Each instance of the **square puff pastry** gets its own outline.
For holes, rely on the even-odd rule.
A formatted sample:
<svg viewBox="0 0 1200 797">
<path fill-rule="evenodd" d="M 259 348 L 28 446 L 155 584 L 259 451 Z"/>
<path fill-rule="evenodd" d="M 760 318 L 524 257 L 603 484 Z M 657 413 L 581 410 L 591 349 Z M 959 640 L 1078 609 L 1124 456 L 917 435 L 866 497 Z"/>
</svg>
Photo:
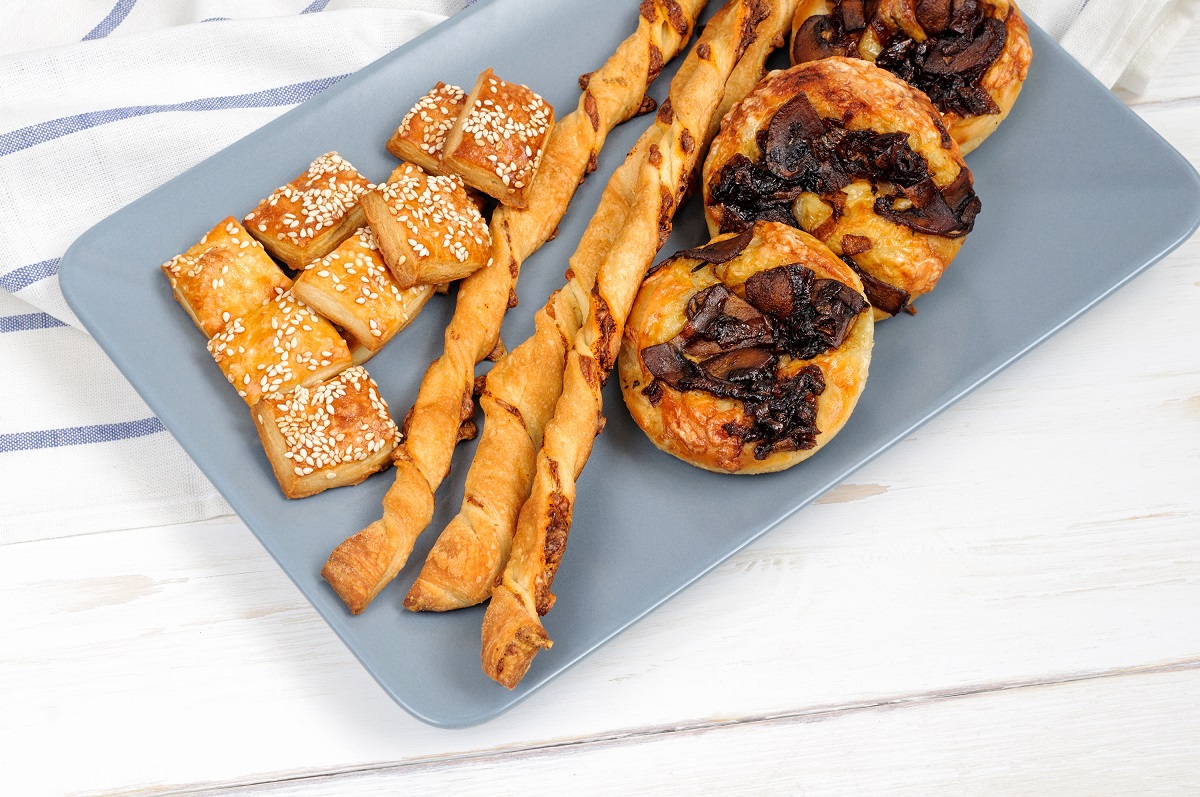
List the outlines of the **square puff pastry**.
<svg viewBox="0 0 1200 797">
<path fill-rule="evenodd" d="M 228 322 L 264 304 L 289 287 L 292 282 L 271 259 L 260 244 L 232 217 L 228 217 L 203 236 L 197 244 L 161 266 L 173 289 L 175 297 L 209 339 L 223 330 Z"/>
<path fill-rule="evenodd" d="M 545 143 L 554 124 L 554 110 L 545 100 L 525 86 L 506 82 L 496 77 L 490 68 L 481 73 L 465 103 L 465 107 L 446 137 L 441 160 L 443 169 L 461 176 L 467 184 L 495 198 L 503 204 L 519 208 L 527 207 L 527 194 L 541 160 Z"/>
<path fill-rule="evenodd" d="M 431 176 L 413 164 L 403 164 L 393 172 L 388 181 L 363 196 L 362 203 L 369 223 L 384 259 L 401 289 L 407 289 L 416 284 L 439 284 L 462 278 L 488 265 L 490 252 L 490 233 L 478 207 L 468 195 L 462 179 L 455 175 Z"/>
<path fill-rule="evenodd" d="M 300 387 L 289 393 L 271 393 L 262 397 L 251 411 L 258 433 L 281 488 L 288 498 L 306 497 L 330 488 L 356 484 L 385 467 L 398 441 L 398 431 L 374 381 L 362 367 L 355 366 L 312 388 Z"/>
<path fill-rule="evenodd" d="M 273 255 L 294 270 L 300 270 L 309 262 L 328 254 L 365 223 L 359 199 L 373 186 L 336 152 L 330 152 L 316 159 L 303 174 L 275 191 L 244 218 L 247 230 Z"/>
<path fill-rule="evenodd" d="M 362 361 L 356 350 L 361 347 L 372 353 L 380 349 L 398 332 L 409 324 L 436 290 L 435 285 L 420 285 L 401 290 L 383 260 L 370 229 L 364 226 L 326 257 L 311 263 L 298 277 L 293 287 L 293 293 L 302 301 L 346 331 L 359 345 L 354 347 L 356 364 Z"/>
<path fill-rule="evenodd" d="M 264 393 L 285 392 L 299 386 L 311 386 L 352 365 L 352 358 L 346 343 L 330 322 L 318 315 L 289 291 L 243 317 L 234 318 L 224 330 L 209 341 L 207 348 L 226 377 L 249 406 L 253 405 Z"/>
<path fill-rule="evenodd" d="M 466 95 L 460 87 L 446 84 L 439 81 L 436 86 L 419 100 L 403 119 L 395 132 L 385 145 L 389 152 L 402 160 L 417 164 L 431 174 L 441 175 L 440 159 L 444 142 L 464 106 Z"/>
</svg>

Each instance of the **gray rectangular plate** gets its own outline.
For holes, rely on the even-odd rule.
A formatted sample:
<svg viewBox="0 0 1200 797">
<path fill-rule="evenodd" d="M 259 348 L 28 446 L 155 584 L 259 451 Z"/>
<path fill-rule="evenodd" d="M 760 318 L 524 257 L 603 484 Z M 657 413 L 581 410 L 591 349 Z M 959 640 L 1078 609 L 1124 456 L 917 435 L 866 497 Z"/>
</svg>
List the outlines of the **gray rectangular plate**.
<svg viewBox="0 0 1200 797">
<path fill-rule="evenodd" d="M 438 80 L 469 86 L 483 67 L 536 88 L 565 116 L 578 102 L 577 75 L 597 68 L 636 25 L 637 3 L 610 4 L 583 0 L 493 0 L 481 3 L 388 55 L 113 215 L 80 237 L 61 262 L 61 288 L 80 319 L 298 587 L 388 693 L 415 717 L 451 728 L 483 722 L 503 712 L 990 377 L 1184 241 L 1200 221 L 1200 182 L 1188 163 L 1039 30 L 1032 30 L 1035 64 L 1012 117 L 970 160 L 984 208 L 974 232 L 935 292 L 919 301 L 920 316 L 897 318 L 879 327 L 869 383 L 855 414 L 840 436 L 811 460 L 785 473 L 751 478 L 709 474 L 662 454 L 638 431 L 625 410 L 614 378 L 605 393 L 608 424 L 582 477 L 569 549 L 555 583 L 559 601 L 545 620 L 555 648 L 539 656 L 522 684 L 512 693 L 484 677 L 479 662 L 481 607 L 449 614 L 412 614 L 400 604 L 435 536 L 458 509 L 474 444 L 459 446 L 432 525 L 397 580 L 360 616 L 353 618 L 318 574 L 333 546 L 377 518 L 391 473 L 297 502 L 282 498 L 244 405 L 209 358 L 201 335 L 175 301 L 157 266 L 189 246 L 225 215 L 240 216 L 322 153 L 337 149 L 371 179 L 383 179 L 395 164 L 382 145 L 410 105 Z M 503 339 L 511 347 L 531 333 L 533 313 L 563 281 L 563 271 L 609 176 L 649 121 L 643 117 L 613 131 L 594 173 L 579 191 L 557 237 L 524 265 L 517 306 L 504 322 Z M 438 355 L 454 302 L 438 296 L 417 321 L 367 366 L 399 418 L 412 406 L 425 366 Z M 666 252 L 707 241 L 700 208 L 695 201 L 681 210 Z M 659 79 L 652 93 L 663 97 L 678 60 Z"/>
</svg>

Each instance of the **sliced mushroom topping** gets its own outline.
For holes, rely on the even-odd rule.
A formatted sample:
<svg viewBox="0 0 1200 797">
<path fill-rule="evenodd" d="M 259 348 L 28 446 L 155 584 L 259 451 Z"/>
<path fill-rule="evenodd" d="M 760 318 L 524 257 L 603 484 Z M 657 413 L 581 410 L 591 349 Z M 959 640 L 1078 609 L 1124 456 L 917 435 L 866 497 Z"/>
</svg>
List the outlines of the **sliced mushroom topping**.
<svg viewBox="0 0 1200 797">
<path fill-rule="evenodd" d="M 949 199 L 936 186 L 925 158 L 913 150 L 905 133 L 878 133 L 868 130 L 846 130 L 839 121 L 820 117 L 803 91 L 783 104 L 758 138 L 764 155 L 758 163 L 739 153 L 722 166 L 710 190 L 710 200 L 724 208 L 720 216 L 721 231 L 744 230 L 756 220 L 780 221 L 797 226 L 790 206 L 801 193 L 814 192 L 834 208 L 833 224 L 846 200 L 841 190 L 859 178 L 871 182 L 878 195 L 874 208 L 881 217 L 923 233 L 955 238 L 969 233 L 982 205 L 974 194 L 970 173 L 964 168 L 947 191 L 951 192 Z"/>
<path fill-rule="evenodd" d="M 836 280 L 818 279 L 812 270 L 797 263 L 757 273 L 747 280 L 745 288 L 748 301 L 769 316 L 775 331 L 776 345 L 792 356 L 801 359 L 810 359 L 826 351 L 838 348 L 844 341 L 852 322 L 868 305 L 857 291 Z"/>
<path fill-rule="evenodd" d="M 863 284 L 865 293 L 872 306 L 893 316 L 906 309 L 910 306 L 911 296 L 908 292 L 874 277 L 858 266 L 851 257 L 842 257 L 843 261 L 858 274 Z"/>
<path fill-rule="evenodd" d="M 752 379 L 769 367 L 773 378 L 777 356 L 769 350 L 760 348 L 748 348 L 728 351 L 709 357 L 700 363 L 700 367 L 715 379 L 734 381 L 744 381 L 748 378 Z"/>
<path fill-rule="evenodd" d="M 951 20 L 952 4 L 951 0 L 918 0 L 915 9 L 915 14 L 918 22 L 926 33 L 932 35 L 944 31 L 950 24 Z"/>
<path fill-rule="evenodd" d="M 857 44 L 852 37 L 846 35 L 845 27 L 840 18 L 835 19 L 835 15 L 815 15 L 807 19 L 793 37 L 792 50 L 792 60 L 796 65 L 833 56 L 858 57 Z"/>
<path fill-rule="evenodd" d="M 889 71 L 926 93 L 939 110 L 969 116 L 997 114 L 1001 111 L 981 84 L 984 75 L 1003 53 L 1007 40 L 1007 28 L 1004 21 L 987 16 L 976 0 L 959 0 L 952 4 L 926 1 L 918 5 L 917 18 L 929 35 L 925 42 L 918 42 L 898 30 L 884 41 L 884 48 L 876 60 L 876 65 Z"/>
<path fill-rule="evenodd" d="M 835 0 L 831 14 L 810 16 L 797 31 L 792 44 L 792 61 L 797 64 L 833 56 L 859 57 L 858 40 L 867 27 L 874 29 L 885 47 L 876 60 L 876 65 L 889 71 L 926 93 L 942 113 L 955 112 L 965 116 L 997 114 L 1001 111 L 981 84 L 984 73 L 1002 55 L 1007 39 L 1006 22 L 988 16 L 978 0 L 916 0 L 915 19 L 928 37 L 919 43 L 878 10 L 879 4 L 869 4 L 861 0 Z"/>
<path fill-rule="evenodd" d="M 746 302 L 719 283 L 701 290 L 690 299 L 686 311 L 688 322 L 676 338 L 641 350 L 642 361 L 655 379 L 642 391 L 655 406 L 661 401 L 664 384 L 679 391 L 697 390 L 742 402 L 746 422 L 727 424 L 724 430 L 745 442 L 756 442 L 755 457 L 761 460 L 773 452 L 806 449 L 815 446 L 817 398 L 826 387 L 820 367 L 811 364 L 789 378 L 777 375 L 781 354 L 805 360 L 842 345 L 853 322 L 868 306 L 859 293 L 838 280 L 817 278 L 812 270 L 797 263 L 754 274 L 746 283 Z"/>
<path fill-rule="evenodd" d="M 735 295 L 731 294 L 721 285 L 716 285 L 697 294 L 689 303 L 688 312 L 689 324 L 682 333 L 687 339 L 684 349 L 687 354 L 697 357 L 708 357 L 722 351 L 746 347 L 773 344 L 773 335 L 770 322 L 762 313 Z M 718 315 L 702 322 L 699 316 L 702 307 L 710 307 L 714 304 L 713 297 L 717 295 L 717 288 L 726 297 L 720 301 Z M 692 312 L 694 306 L 698 312 Z"/>
<path fill-rule="evenodd" d="M 753 237 L 753 232 L 747 229 L 738 236 L 720 241 L 710 243 L 700 247 L 682 251 L 677 256 L 693 259 L 712 264 L 719 264 L 727 262 L 738 256 L 748 245 Z"/>
<path fill-rule="evenodd" d="M 843 26 L 847 32 L 857 32 L 863 30 L 866 26 L 867 22 L 866 17 L 865 0 L 842 0 L 841 6 L 842 20 Z"/>
</svg>

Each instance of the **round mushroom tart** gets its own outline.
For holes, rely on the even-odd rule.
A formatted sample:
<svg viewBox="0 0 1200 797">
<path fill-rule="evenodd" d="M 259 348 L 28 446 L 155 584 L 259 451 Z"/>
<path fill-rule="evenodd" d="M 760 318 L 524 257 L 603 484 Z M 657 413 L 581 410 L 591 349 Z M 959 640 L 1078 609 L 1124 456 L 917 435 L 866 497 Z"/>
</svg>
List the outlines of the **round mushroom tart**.
<svg viewBox="0 0 1200 797">
<path fill-rule="evenodd" d="M 856 270 L 879 320 L 908 308 L 913 299 L 932 290 L 970 232 L 981 205 L 957 145 L 947 133 L 940 116 L 926 96 L 889 73 L 861 60 L 834 57 L 771 73 L 725 117 L 703 168 L 703 190 L 710 233 L 739 232 L 758 219 L 794 224 L 818 238 Z"/>
<path fill-rule="evenodd" d="M 793 20 L 791 58 L 793 65 L 834 56 L 862 58 L 894 74 L 926 93 L 944 117 L 948 130 L 966 155 L 986 139 L 1009 113 L 1025 81 L 1032 58 L 1027 26 L 1015 4 L 1009 0 L 801 0 Z"/>
<path fill-rule="evenodd" d="M 809 457 L 836 435 L 852 412 L 866 382 L 873 340 L 873 316 L 856 273 L 815 238 L 788 225 L 760 221 L 739 234 L 724 234 L 702 248 L 682 251 L 652 270 L 636 299 L 622 338 L 619 371 L 624 399 L 635 421 L 658 448 L 696 466 L 712 471 L 751 474 L 784 470 Z"/>
</svg>

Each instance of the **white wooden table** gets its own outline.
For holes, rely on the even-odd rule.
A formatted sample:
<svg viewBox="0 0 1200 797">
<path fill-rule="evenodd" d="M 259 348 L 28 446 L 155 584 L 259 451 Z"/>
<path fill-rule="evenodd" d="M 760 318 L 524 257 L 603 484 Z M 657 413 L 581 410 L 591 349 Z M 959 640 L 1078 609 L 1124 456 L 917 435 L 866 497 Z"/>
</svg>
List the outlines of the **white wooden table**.
<svg viewBox="0 0 1200 797">
<path fill-rule="evenodd" d="M 1200 237 L 972 395 L 513 711 L 482 727 L 450 732 L 421 725 L 389 700 L 236 519 L 177 527 L 130 530 L 5 546 L 0 552 L 0 794 L 521 794 L 581 793 L 1200 794 Z M 1200 156 L 1200 30 L 1193 30 L 1147 95 L 1126 100 L 1195 164 Z"/>
</svg>

